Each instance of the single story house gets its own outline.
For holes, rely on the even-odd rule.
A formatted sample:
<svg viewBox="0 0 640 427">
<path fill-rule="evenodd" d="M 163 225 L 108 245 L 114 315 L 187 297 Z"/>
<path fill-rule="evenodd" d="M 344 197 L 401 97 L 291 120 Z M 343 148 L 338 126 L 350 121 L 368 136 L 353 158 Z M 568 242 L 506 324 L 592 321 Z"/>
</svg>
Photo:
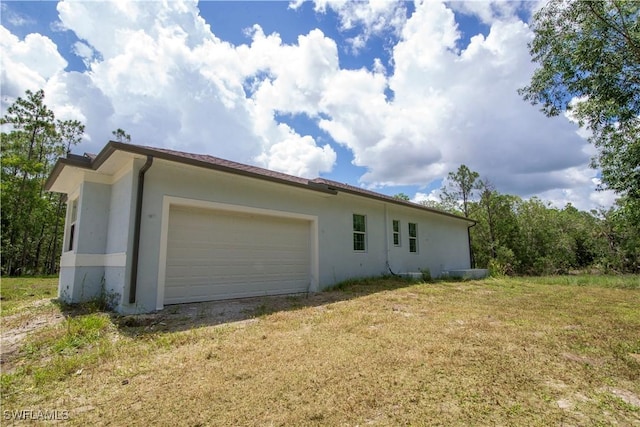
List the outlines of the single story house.
<svg viewBox="0 0 640 427">
<path fill-rule="evenodd" d="M 81 302 L 105 294 L 112 297 L 116 310 L 123 313 L 150 312 L 171 304 L 266 295 L 316 292 L 346 279 L 393 273 L 417 272 L 427 268 L 435 278 L 448 270 L 470 268 L 468 228 L 475 224 L 472 220 L 349 185 L 320 178 L 306 179 L 208 156 L 110 141 L 98 155 L 69 155 L 58 160 L 46 184 L 46 190 L 66 194 L 67 211 L 63 248 L 60 264 L 59 297 L 68 302 Z"/>
</svg>

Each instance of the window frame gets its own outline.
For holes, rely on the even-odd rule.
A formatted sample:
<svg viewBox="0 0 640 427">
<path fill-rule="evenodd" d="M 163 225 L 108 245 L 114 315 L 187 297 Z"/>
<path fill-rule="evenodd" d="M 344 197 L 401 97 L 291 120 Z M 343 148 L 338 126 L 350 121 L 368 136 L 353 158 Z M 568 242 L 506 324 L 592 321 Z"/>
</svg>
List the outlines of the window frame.
<svg viewBox="0 0 640 427">
<path fill-rule="evenodd" d="M 68 203 L 69 211 L 69 223 L 67 227 L 66 233 L 65 252 L 71 252 L 75 250 L 75 244 L 77 224 L 78 210 L 78 199 L 77 197 L 72 200 Z"/>
<path fill-rule="evenodd" d="M 354 252 L 363 253 L 367 251 L 367 219 L 366 215 L 353 213 L 352 216 L 352 247 Z M 360 230 L 358 226 L 357 228 L 356 217 L 362 217 L 362 230 Z M 361 249 L 360 246 L 360 242 L 361 244 Z"/>
<path fill-rule="evenodd" d="M 416 223 L 409 222 L 408 224 L 409 240 L 409 252 L 412 253 L 418 253 L 418 224 Z M 412 225 L 413 227 L 413 236 L 412 233 Z"/>
<path fill-rule="evenodd" d="M 401 231 L 400 233 L 401 227 L 400 220 L 398 220 L 394 219 L 393 221 L 392 219 L 392 239 L 393 245 L 397 247 L 401 247 L 402 240 L 401 239 Z"/>
</svg>

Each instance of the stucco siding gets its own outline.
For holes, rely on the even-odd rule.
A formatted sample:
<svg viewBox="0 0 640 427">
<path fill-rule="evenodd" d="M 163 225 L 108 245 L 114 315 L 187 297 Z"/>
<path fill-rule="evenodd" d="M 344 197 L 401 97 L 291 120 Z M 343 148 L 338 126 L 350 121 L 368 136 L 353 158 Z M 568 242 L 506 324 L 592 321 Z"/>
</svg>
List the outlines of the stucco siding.
<svg viewBox="0 0 640 427">
<path fill-rule="evenodd" d="M 61 267 L 59 277 L 59 297 L 66 302 L 85 302 L 98 297 L 101 293 L 105 279 L 104 272 L 104 267 Z"/>
<path fill-rule="evenodd" d="M 141 226 L 141 239 L 136 310 L 152 310 L 156 308 L 160 265 L 160 253 L 162 229 L 163 199 L 168 196 L 318 216 L 318 240 L 319 290 L 349 278 L 380 275 L 388 272 L 387 259 L 394 272 L 408 272 L 428 268 L 434 276 L 440 275 L 444 269 L 469 267 L 466 222 L 431 213 L 340 192 L 336 195 L 318 193 L 245 177 L 157 160 L 146 173 Z M 353 213 L 367 216 L 366 251 L 358 252 L 353 250 L 353 232 L 352 217 Z M 418 253 L 409 253 L 407 222 L 418 223 Z M 401 220 L 402 247 L 394 247 L 392 243 L 391 219 Z M 134 307 L 125 307 L 123 311 L 133 311 Z"/>
<path fill-rule="evenodd" d="M 108 232 L 106 244 L 106 253 L 112 253 L 127 252 L 128 248 L 128 234 L 132 219 L 131 212 L 133 183 L 132 176 L 132 172 L 129 172 L 111 186 L 110 201 L 109 200 Z"/>
<path fill-rule="evenodd" d="M 104 267 L 105 287 L 105 296 L 108 300 L 108 304 L 114 304 L 116 307 L 121 305 L 125 298 L 124 292 L 126 280 L 126 273 L 127 269 L 124 267 Z"/>
<path fill-rule="evenodd" d="M 467 228 L 472 222 L 401 204 L 334 183 L 336 190 L 316 191 L 322 184 L 316 181 L 307 186 L 306 181 L 266 175 L 270 179 L 253 177 L 155 158 L 145 177 L 141 216 L 136 301 L 129 305 L 130 275 L 132 270 L 138 173 L 147 158 L 139 155 L 130 157 L 123 154 L 103 164 L 104 170 L 64 175 L 68 182 L 62 187 L 73 197 L 79 196 L 73 251 L 62 252 L 59 294 L 65 301 L 78 302 L 97 297 L 103 291 L 114 298 L 120 312 L 137 313 L 152 311 L 163 306 L 165 299 L 169 226 L 181 227 L 180 222 L 170 223 L 171 206 L 196 207 L 213 216 L 212 222 L 222 227 L 225 214 L 235 224 L 241 214 L 255 215 L 257 219 L 238 232 L 248 230 L 262 247 L 278 236 L 267 232 L 270 222 L 265 217 L 280 218 L 284 224 L 302 221 L 308 230 L 309 240 L 304 246 L 308 252 L 308 290 L 320 290 L 349 278 L 375 276 L 387 273 L 406 273 L 429 269 L 433 276 L 440 276 L 444 271 L 470 268 Z M 364 250 L 354 250 L 353 214 L 365 215 Z M 187 232 L 181 248 L 180 268 L 192 266 L 190 249 L 195 245 Z M 206 261 L 212 257 L 220 263 L 229 254 L 212 251 L 202 259 L 211 279 L 221 272 Z M 409 243 L 409 222 L 417 225 L 417 251 L 411 252 Z M 277 258 L 265 257 L 275 281 L 280 281 L 286 271 L 279 277 Z M 393 245 L 393 219 L 400 222 L 400 245 Z M 181 276 L 173 272 L 170 278 L 174 289 Z M 249 259 L 255 259 L 250 249 L 239 254 Z M 65 229 L 65 248 L 69 247 L 69 225 Z M 259 276 L 255 281 L 258 291 L 264 284 Z M 291 185 L 274 182 L 273 179 L 283 179 Z M 300 271 L 298 279 L 303 283 L 305 271 Z M 238 274 L 238 282 L 245 280 L 242 274 Z M 198 287 L 212 284 L 199 282 Z M 232 295 L 237 290 L 231 289 L 227 294 Z"/>
<path fill-rule="evenodd" d="M 417 215 L 413 209 L 393 206 L 389 208 L 388 216 L 389 220 L 389 247 L 390 255 L 389 263 L 391 268 L 395 273 L 418 272 L 424 269 L 428 269 L 433 277 L 440 276 L 443 272 L 453 268 L 469 268 L 469 257 L 467 241 L 467 226 L 464 222 L 444 216 L 431 214 L 425 214 Z M 413 253 L 409 251 L 409 223 L 417 223 L 417 252 Z M 398 220 L 400 224 L 400 246 L 394 246 L 391 227 L 393 220 Z"/>
<path fill-rule="evenodd" d="M 81 192 L 79 202 L 79 213 L 77 223 L 77 231 L 78 235 L 77 244 L 75 250 L 78 253 L 93 254 L 104 254 L 107 240 L 108 228 L 108 221 L 110 209 L 110 198 L 111 186 L 107 184 L 102 184 L 90 182 L 84 182 Z"/>
</svg>

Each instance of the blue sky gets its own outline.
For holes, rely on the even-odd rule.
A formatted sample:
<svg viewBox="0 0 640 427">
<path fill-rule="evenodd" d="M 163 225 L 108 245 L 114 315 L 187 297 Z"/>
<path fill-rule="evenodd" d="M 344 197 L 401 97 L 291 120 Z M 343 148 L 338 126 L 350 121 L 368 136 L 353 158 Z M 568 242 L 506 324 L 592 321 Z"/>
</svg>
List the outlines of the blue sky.
<svg viewBox="0 0 640 427">
<path fill-rule="evenodd" d="M 533 36 L 527 23 L 538 2 L 353 2 L 320 0 L 313 2 L 163 2 L 2 2 L 2 111 L 27 89 L 45 89 L 46 101 L 59 118 L 77 118 L 86 124 L 87 132 L 76 152 L 98 152 L 117 127 L 125 129 L 136 143 L 214 155 L 302 176 L 320 176 L 390 194 L 402 192 L 416 200 L 437 199 L 443 177 L 463 163 L 492 181 L 500 191 L 527 197 L 539 196 L 561 207 L 568 201 L 585 210 L 613 202 L 611 193 L 594 191 L 599 175 L 588 166 L 593 150 L 578 127 L 566 117 L 550 119 L 520 99 L 516 90 L 526 84 L 533 70 L 526 46 Z"/>
</svg>

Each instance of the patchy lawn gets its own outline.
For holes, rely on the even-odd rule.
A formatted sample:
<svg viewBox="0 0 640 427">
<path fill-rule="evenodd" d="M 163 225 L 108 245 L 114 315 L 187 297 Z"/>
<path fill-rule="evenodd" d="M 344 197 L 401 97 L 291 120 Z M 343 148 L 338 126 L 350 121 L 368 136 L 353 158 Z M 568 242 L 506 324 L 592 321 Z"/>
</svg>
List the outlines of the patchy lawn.
<svg viewBox="0 0 640 427">
<path fill-rule="evenodd" d="M 576 277 L 492 279 L 479 281 L 418 284 L 392 279 L 353 281 L 335 290 L 307 297 L 277 297 L 175 306 L 153 315 L 119 317 L 99 312 L 67 311 L 47 299 L 23 302 L 19 311 L 3 317 L 2 407 L 6 415 L 57 416 L 77 425 L 366 425 L 491 425 L 632 425 L 640 423 L 640 277 Z M 15 340 L 14 351 L 5 354 L 5 338 L 18 328 L 43 319 L 47 321 Z M 13 279 L 2 279 L 2 296 L 12 295 Z"/>
</svg>

